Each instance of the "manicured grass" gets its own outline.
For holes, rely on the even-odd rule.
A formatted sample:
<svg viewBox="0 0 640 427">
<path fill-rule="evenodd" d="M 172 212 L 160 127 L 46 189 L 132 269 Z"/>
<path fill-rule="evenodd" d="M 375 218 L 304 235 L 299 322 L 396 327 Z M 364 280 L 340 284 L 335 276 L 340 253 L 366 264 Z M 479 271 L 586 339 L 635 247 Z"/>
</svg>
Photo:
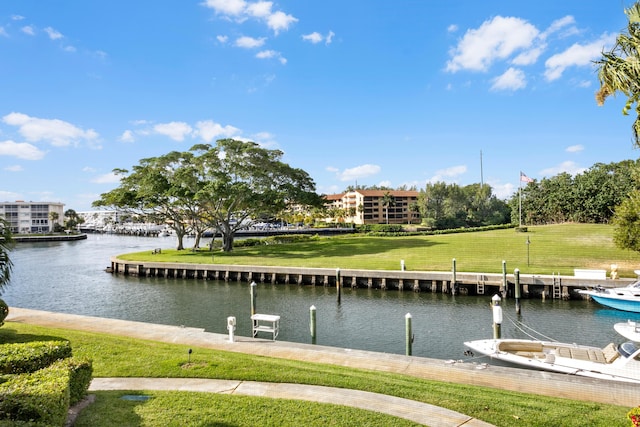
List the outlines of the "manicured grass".
<svg viewBox="0 0 640 427">
<path fill-rule="evenodd" d="M 210 264 L 345 268 L 383 270 L 396 270 L 400 268 L 400 261 L 404 260 L 408 270 L 437 271 L 450 271 L 455 257 L 458 272 L 472 272 L 501 273 L 502 261 L 506 261 L 509 273 L 518 268 L 524 274 L 552 274 L 573 275 L 573 268 L 604 269 L 609 271 L 612 264 L 617 264 L 620 277 L 636 277 L 634 270 L 640 268 L 640 253 L 616 248 L 612 239 L 613 227 L 609 225 L 579 224 L 554 225 L 530 227 L 527 233 L 517 232 L 513 229 L 440 235 L 399 237 L 376 237 L 359 235 L 321 238 L 299 243 L 250 247 L 246 248 L 238 247 L 230 253 L 186 250 L 180 251 L 164 248 L 161 254 L 151 255 L 150 251 L 119 255 L 124 260 L 157 261 Z"/>
<path fill-rule="evenodd" d="M 130 339 L 123 337 L 8 322 L 0 331 L 0 343 L 55 339 L 70 340 L 75 355 L 91 357 L 94 364 L 94 377 L 188 377 L 299 383 L 349 388 L 397 396 L 448 408 L 500 426 L 600 426 L 625 425 L 626 412 L 631 408 L 547 397 L 458 384 L 429 381 L 401 375 L 220 351 L 194 348 L 188 364 L 188 346 Z M 271 401 L 260 398 L 244 398 L 237 396 L 214 396 L 197 393 L 149 393 L 153 398 L 145 402 L 124 403 L 119 398 L 122 392 L 99 392 L 96 404 L 89 406 L 80 416 L 77 426 L 144 425 L 298 425 L 322 426 L 327 425 L 412 425 L 394 418 L 387 418 L 367 412 L 305 402 Z M 262 418 L 256 418 L 256 412 L 263 412 Z"/>
</svg>

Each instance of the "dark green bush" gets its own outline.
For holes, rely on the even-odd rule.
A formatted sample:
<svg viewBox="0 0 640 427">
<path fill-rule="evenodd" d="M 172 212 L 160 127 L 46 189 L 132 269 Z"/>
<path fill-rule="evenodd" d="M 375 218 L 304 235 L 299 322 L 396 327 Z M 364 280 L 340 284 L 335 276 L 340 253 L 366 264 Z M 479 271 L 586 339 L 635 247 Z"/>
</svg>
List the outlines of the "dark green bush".
<svg viewBox="0 0 640 427">
<path fill-rule="evenodd" d="M 68 370 L 70 377 L 70 405 L 74 405 L 82 400 L 86 395 L 92 379 L 92 372 L 93 372 L 91 360 L 84 358 L 78 358 L 72 357 L 56 362 L 52 367 Z"/>
<path fill-rule="evenodd" d="M 70 403 L 70 371 L 65 367 L 55 365 L 30 373 L 12 376 L 5 382 L 0 385 L 0 417 L 6 425 L 16 425 L 63 426 L 65 422 Z M 8 421 L 14 424 L 6 424 Z"/>
<path fill-rule="evenodd" d="M 70 343 L 65 341 L 43 341 L 39 342 L 23 343 L 4 344 L 0 346 L 0 374 L 16 374 L 34 372 L 50 365 L 58 360 L 67 358 L 72 355 L 72 351 Z"/>
</svg>

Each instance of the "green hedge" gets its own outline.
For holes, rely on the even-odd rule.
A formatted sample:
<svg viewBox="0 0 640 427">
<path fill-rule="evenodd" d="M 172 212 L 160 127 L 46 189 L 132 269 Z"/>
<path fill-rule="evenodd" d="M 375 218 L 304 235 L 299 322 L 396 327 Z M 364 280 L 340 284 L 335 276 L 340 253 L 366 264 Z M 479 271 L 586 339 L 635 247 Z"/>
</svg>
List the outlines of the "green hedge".
<svg viewBox="0 0 640 427">
<path fill-rule="evenodd" d="M 3 375 L 0 379 L 0 427 L 9 426 L 60 426 L 64 425 L 69 407 L 79 402 L 86 396 L 92 377 L 92 363 L 89 359 L 71 357 L 71 345 L 64 341 L 50 341 L 14 344 L 7 344 L 0 346 L 0 371 Z"/>
<path fill-rule="evenodd" d="M 84 358 L 78 358 L 72 357 L 56 362 L 52 367 L 63 369 L 68 371 L 70 376 L 70 405 L 74 405 L 82 400 L 87 394 L 92 378 L 93 369 L 91 360 Z"/>
<path fill-rule="evenodd" d="M 67 413 L 70 406 L 70 371 L 62 367 L 55 365 L 35 372 L 12 376 L 5 382 L 0 385 L 0 418 L 4 425 L 62 426 L 66 421 Z"/>
<path fill-rule="evenodd" d="M 50 365 L 58 360 L 71 357 L 72 351 L 70 343 L 65 341 L 43 341 L 39 342 L 6 344 L 0 346 L 0 374 L 16 374 L 34 372 Z"/>
</svg>

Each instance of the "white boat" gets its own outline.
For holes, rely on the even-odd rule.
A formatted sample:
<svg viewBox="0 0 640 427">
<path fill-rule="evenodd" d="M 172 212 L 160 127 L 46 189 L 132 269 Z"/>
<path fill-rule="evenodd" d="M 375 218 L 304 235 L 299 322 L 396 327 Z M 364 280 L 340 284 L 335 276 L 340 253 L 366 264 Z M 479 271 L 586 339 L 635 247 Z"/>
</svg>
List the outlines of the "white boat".
<svg viewBox="0 0 640 427">
<path fill-rule="evenodd" d="M 630 321 L 617 323 L 614 325 L 614 329 L 621 335 L 627 339 L 631 340 L 635 342 L 640 343 L 640 322 Z"/>
<path fill-rule="evenodd" d="M 625 287 L 611 288 L 606 288 L 599 286 L 589 290 L 580 290 L 578 293 L 588 295 L 597 302 L 605 306 L 620 310 L 631 312 L 640 313 L 640 281 L 637 281 Z"/>
<path fill-rule="evenodd" d="M 604 348 L 572 344 L 544 341 L 517 339 L 488 339 L 464 342 L 466 346 L 476 352 L 504 362 L 535 369 L 602 379 L 636 383 L 640 383 L 640 344 L 629 341 L 617 346 L 613 342 Z"/>
</svg>

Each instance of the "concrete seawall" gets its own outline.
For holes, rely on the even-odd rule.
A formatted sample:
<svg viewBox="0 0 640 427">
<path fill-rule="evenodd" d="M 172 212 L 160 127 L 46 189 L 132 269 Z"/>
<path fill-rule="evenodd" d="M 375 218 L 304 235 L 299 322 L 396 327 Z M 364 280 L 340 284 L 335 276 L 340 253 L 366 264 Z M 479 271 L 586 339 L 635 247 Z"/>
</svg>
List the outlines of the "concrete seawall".
<svg viewBox="0 0 640 427">
<path fill-rule="evenodd" d="M 213 280 L 283 284 L 294 284 L 310 286 L 328 286 L 335 287 L 338 280 L 338 269 L 320 268 L 279 267 L 242 265 L 203 264 L 127 261 L 113 256 L 108 271 L 114 274 L 148 277 L 163 277 L 180 279 Z M 339 269 L 339 285 L 343 287 L 422 292 L 437 292 L 464 295 L 491 295 L 499 293 L 505 296 L 513 296 L 516 284 L 514 274 L 507 275 L 486 273 L 384 270 Z M 622 287 L 634 281 L 630 279 L 605 280 L 555 275 L 537 275 L 519 274 L 522 297 L 530 297 L 560 299 L 585 298 L 577 291 L 598 285 L 606 287 Z"/>
</svg>

